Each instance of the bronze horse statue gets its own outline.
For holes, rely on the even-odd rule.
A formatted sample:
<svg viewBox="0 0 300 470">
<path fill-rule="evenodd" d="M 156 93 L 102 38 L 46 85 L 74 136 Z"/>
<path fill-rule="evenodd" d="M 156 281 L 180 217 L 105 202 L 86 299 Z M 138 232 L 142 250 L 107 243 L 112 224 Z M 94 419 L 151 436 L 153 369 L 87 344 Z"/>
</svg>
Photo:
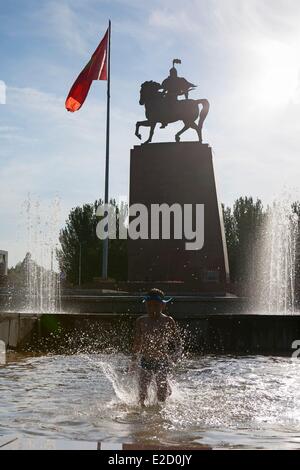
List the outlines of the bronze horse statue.
<svg viewBox="0 0 300 470">
<path fill-rule="evenodd" d="M 159 83 L 152 81 L 146 81 L 141 85 L 139 105 L 145 105 L 145 113 L 147 120 L 137 122 L 135 135 L 141 140 L 141 135 L 139 131 L 140 126 L 145 126 L 150 127 L 149 139 L 144 142 L 146 144 L 151 142 L 157 122 L 163 125 L 182 120 L 185 126 L 175 135 L 176 142 L 180 142 L 180 135 L 190 128 L 195 129 L 198 135 L 199 141 L 202 142 L 202 131 L 203 123 L 209 111 L 209 104 L 208 100 L 204 99 L 195 100 L 191 99 L 174 100 L 169 98 L 160 91 L 161 87 Z M 199 115 L 199 103 L 202 107 L 198 124 L 195 122 Z"/>
</svg>

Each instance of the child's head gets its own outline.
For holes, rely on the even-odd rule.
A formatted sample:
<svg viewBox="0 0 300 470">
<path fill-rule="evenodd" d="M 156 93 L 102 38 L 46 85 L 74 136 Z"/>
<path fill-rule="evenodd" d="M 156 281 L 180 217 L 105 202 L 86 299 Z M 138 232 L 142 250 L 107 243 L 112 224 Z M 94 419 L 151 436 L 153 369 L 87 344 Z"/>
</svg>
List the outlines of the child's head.
<svg viewBox="0 0 300 470">
<path fill-rule="evenodd" d="M 165 297 L 165 293 L 161 290 L 156 288 L 152 288 L 147 294 L 145 297 L 146 306 L 147 312 L 149 315 L 156 315 L 160 313 L 164 310 L 165 306 L 164 297 Z"/>
</svg>

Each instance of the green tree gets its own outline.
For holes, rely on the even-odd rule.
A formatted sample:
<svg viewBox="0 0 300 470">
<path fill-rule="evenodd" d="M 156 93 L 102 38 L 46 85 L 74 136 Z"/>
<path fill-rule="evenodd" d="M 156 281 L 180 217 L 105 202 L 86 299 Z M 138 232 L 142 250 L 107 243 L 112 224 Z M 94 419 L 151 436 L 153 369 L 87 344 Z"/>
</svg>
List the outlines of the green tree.
<svg viewBox="0 0 300 470">
<path fill-rule="evenodd" d="M 24 288 L 28 285 L 28 281 L 30 273 L 34 272 L 37 279 L 40 279 L 48 273 L 51 272 L 38 264 L 32 257 L 31 253 L 27 252 L 22 262 L 18 262 L 13 268 L 8 269 L 8 284 L 12 287 Z"/>
<path fill-rule="evenodd" d="M 96 277 L 101 277 L 102 259 L 102 241 L 96 236 L 96 228 L 100 219 L 96 215 L 96 211 L 99 205 L 103 204 L 102 199 L 91 204 L 85 204 L 81 207 L 73 208 L 70 212 L 65 226 L 60 233 L 60 238 L 61 248 L 57 252 L 60 270 L 64 272 L 68 281 L 76 285 L 79 283 L 79 271 L 81 267 L 81 284 L 90 282 Z M 127 240 L 115 240 L 109 240 L 109 250 L 108 273 L 109 277 L 118 280 L 127 279 Z M 125 210 L 124 207 L 119 208 L 114 200 L 109 201 L 115 208 L 117 214 Z M 117 223 L 117 233 L 119 228 Z"/>
<path fill-rule="evenodd" d="M 31 255 L 30 253 L 26 253 L 26 255 L 23 261 L 18 262 L 15 266 L 8 269 L 8 283 L 11 287 L 15 287 L 22 288 L 26 286 L 27 271 L 28 263 L 29 263 L 31 259 Z"/>
<path fill-rule="evenodd" d="M 241 197 L 234 202 L 233 209 L 223 207 L 224 221 L 228 251 L 231 280 L 240 282 L 253 280 L 257 274 L 258 265 L 257 261 L 259 256 L 259 247 L 262 236 L 263 225 L 266 213 L 263 208 L 263 204 L 259 198 L 254 202 L 252 197 Z"/>
</svg>

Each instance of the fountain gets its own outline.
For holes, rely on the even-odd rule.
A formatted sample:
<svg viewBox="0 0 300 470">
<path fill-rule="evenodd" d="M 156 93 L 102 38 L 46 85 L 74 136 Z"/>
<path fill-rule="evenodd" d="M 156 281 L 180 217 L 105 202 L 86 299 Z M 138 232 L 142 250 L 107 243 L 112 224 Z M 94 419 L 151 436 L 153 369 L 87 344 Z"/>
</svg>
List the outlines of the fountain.
<svg viewBox="0 0 300 470">
<path fill-rule="evenodd" d="M 296 252 L 298 232 L 298 217 L 293 208 L 290 198 L 284 197 L 272 204 L 267 213 L 260 251 L 258 258 L 260 261 L 258 281 L 256 286 L 259 302 L 259 307 L 265 312 L 277 314 L 282 313 L 287 314 L 295 312 L 295 283 L 296 261 Z"/>
<path fill-rule="evenodd" d="M 59 198 L 55 198 L 48 209 L 44 211 L 38 200 L 32 200 L 30 194 L 25 202 L 26 223 L 27 231 L 27 254 L 25 258 L 26 281 L 25 282 L 25 295 L 26 303 L 25 310 L 34 313 L 53 313 L 61 311 L 60 279 L 57 270 L 56 256 L 55 256 L 58 243 L 60 204 Z"/>
</svg>

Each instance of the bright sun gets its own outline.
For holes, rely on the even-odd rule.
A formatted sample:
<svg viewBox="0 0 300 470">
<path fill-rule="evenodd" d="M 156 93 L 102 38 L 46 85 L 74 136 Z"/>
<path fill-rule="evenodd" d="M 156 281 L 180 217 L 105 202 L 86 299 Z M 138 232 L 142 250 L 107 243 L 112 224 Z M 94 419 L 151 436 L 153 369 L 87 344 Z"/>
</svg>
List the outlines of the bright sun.
<svg viewBox="0 0 300 470">
<path fill-rule="evenodd" d="M 259 44 L 257 55 L 257 64 L 254 83 L 252 83 L 253 90 L 260 106 L 271 108 L 280 106 L 289 103 L 296 94 L 299 80 L 299 66 L 295 49 L 276 41 L 266 41 Z"/>
</svg>

